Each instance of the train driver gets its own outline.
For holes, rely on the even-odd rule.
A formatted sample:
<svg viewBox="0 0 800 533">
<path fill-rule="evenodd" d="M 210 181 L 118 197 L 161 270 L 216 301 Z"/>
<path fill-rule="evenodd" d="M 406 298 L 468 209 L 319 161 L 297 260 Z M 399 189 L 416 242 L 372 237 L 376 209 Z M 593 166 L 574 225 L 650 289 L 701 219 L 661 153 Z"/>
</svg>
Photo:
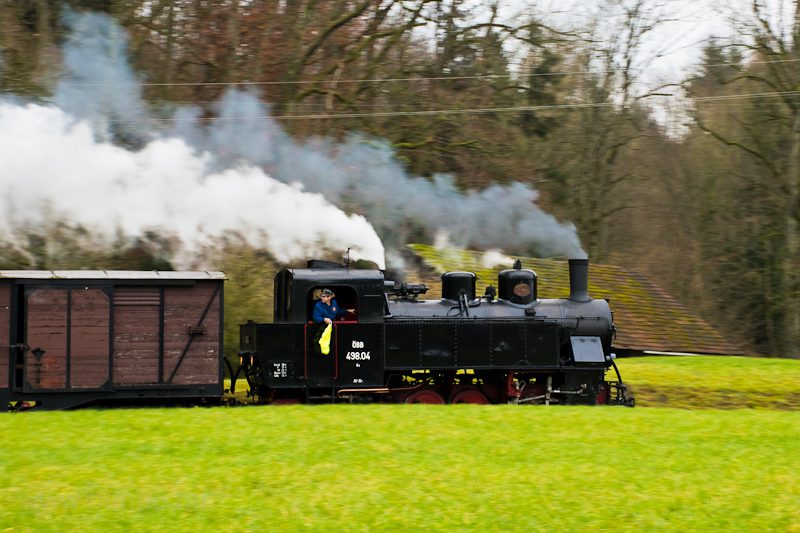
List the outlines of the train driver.
<svg viewBox="0 0 800 533">
<path fill-rule="evenodd" d="M 330 289 L 326 288 L 321 291 L 320 298 L 315 305 L 313 312 L 313 321 L 316 323 L 322 323 L 324 322 L 329 324 L 339 316 L 346 314 L 348 312 L 355 312 L 355 309 L 340 309 L 337 304 L 336 300 L 333 300 L 334 294 Z"/>
</svg>

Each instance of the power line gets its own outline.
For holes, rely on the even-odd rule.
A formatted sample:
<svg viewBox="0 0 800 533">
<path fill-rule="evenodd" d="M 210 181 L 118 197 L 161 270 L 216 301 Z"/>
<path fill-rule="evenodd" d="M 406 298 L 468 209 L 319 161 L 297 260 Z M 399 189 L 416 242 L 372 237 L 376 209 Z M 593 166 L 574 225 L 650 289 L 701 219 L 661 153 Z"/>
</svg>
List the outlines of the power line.
<svg viewBox="0 0 800 533">
<path fill-rule="evenodd" d="M 237 116 L 229 117 L 188 118 L 184 119 L 176 118 L 167 118 L 151 119 L 156 122 L 179 122 L 200 120 L 209 122 L 247 120 L 297 120 L 330 119 L 365 118 L 378 118 L 412 116 L 431 116 L 477 114 L 510 113 L 530 111 L 544 111 L 549 110 L 599 108 L 618 107 L 616 103 L 577 103 L 575 104 L 566 104 L 539 106 L 522 106 L 431 110 L 374 112 L 337 114 L 329 113 L 320 114 Z M 686 102 L 711 102 L 737 99 L 760 98 L 775 96 L 800 95 L 800 91 L 783 91 L 785 92 L 758 93 L 685 98 Z M 139 120 L 115 120 L 111 123 L 121 123 L 140 122 Z"/>
<path fill-rule="evenodd" d="M 165 123 L 190 122 L 199 120 L 208 122 L 221 121 L 250 120 L 293 120 L 336 119 L 380 117 L 421 116 L 509 113 L 532 111 L 538 111 L 614 107 L 619 107 L 617 103 L 599 102 L 533 106 L 521 106 L 441 109 L 437 110 L 413 110 L 375 111 L 352 113 L 328 113 L 285 115 L 271 115 L 215 117 L 161 118 L 125 119 L 109 120 L 110 123 L 160 122 Z M 746 93 L 698 97 L 689 97 L 681 98 L 682 102 L 694 103 L 713 103 L 725 101 L 800 95 L 800 91 L 777 91 L 776 92 Z M 309 107 L 317 107 L 324 104 L 313 104 L 301 103 L 300 106 Z M 373 104 L 369 107 L 381 107 L 387 104 Z M 408 107 L 413 104 L 400 104 L 399 106 Z"/>
<path fill-rule="evenodd" d="M 158 122 L 173 122 L 194 121 L 198 120 L 205 121 L 259 120 L 269 119 L 280 120 L 319 119 L 331 119 L 377 117 L 384 117 L 459 114 L 482 114 L 544 110 L 553 109 L 615 107 L 613 103 L 594 103 L 592 104 L 568 104 L 545 106 L 530 106 L 483 108 L 450 109 L 440 110 L 400 111 L 359 113 L 335 114 L 280 115 L 276 116 L 269 115 L 249 116 L 194 118 L 160 118 L 151 120 Z M 123 123 L 140 122 L 140 120 L 113 120 L 109 123 Z"/>
<path fill-rule="evenodd" d="M 799 95 L 800 91 L 779 91 L 775 92 L 753 93 L 747 93 L 727 95 L 722 95 L 703 97 L 691 97 L 685 99 L 696 102 L 713 101 L 737 99 L 758 98 L 762 98 L 774 96 L 782 96 Z"/>
<path fill-rule="evenodd" d="M 744 63 L 744 66 L 748 65 L 761 64 L 766 64 L 789 63 L 800 62 L 800 59 L 786 59 L 784 60 L 755 61 L 751 61 Z M 738 65 L 732 63 L 719 63 L 721 64 L 699 65 L 706 67 L 733 67 Z"/>
<path fill-rule="evenodd" d="M 438 81 L 454 81 L 509 78 L 517 77 L 560 76 L 599 74 L 598 72 L 588 71 L 576 71 L 572 72 L 524 73 L 495 74 L 470 76 L 446 76 L 399 78 L 377 78 L 336 80 L 335 84 L 376 83 Z M 71 87 L 115 87 L 126 86 L 149 87 L 165 87 L 228 86 L 273 86 L 296 85 L 309 85 L 332 82 L 330 80 L 299 80 L 293 81 L 238 82 L 187 82 L 153 83 L 146 82 L 134 83 L 85 83 L 65 82 Z M 608 71 L 603 73 L 607 74 L 614 71 Z"/>
<path fill-rule="evenodd" d="M 453 81 L 514 78 L 545 77 L 550 76 L 584 76 L 613 74 L 616 70 L 601 71 L 579 70 L 578 71 L 534 72 L 519 72 L 503 74 L 494 74 L 467 76 L 441 76 L 397 78 L 372 78 L 336 80 L 336 84 L 375 83 L 413 82 L 432 81 Z M 126 86 L 149 87 L 188 87 L 207 86 L 211 87 L 242 86 L 274 86 L 297 85 L 311 85 L 331 82 L 331 80 L 299 80 L 295 81 L 231 82 L 177 82 L 163 83 L 149 82 L 127 83 L 78 83 L 70 81 L 65 82 L 72 87 L 115 87 Z M 748 63 L 746 65 L 787 63 L 800 62 L 800 59 L 787 59 L 785 60 L 754 61 Z M 709 65 L 697 65 L 701 67 L 732 67 L 737 65 L 730 63 L 722 63 Z M 675 70 L 671 68 L 656 69 L 657 70 Z"/>
</svg>

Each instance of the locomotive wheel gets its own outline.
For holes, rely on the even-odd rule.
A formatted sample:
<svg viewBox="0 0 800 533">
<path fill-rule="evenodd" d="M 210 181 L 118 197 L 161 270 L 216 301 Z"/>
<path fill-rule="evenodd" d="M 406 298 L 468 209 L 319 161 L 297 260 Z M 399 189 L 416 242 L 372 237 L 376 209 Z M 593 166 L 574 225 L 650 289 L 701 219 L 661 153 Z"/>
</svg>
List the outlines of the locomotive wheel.
<svg viewBox="0 0 800 533">
<path fill-rule="evenodd" d="M 467 389 L 459 392 L 452 396 L 450 402 L 452 404 L 468 404 L 487 405 L 491 403 L 486 396 L 480 391 L 471 389 Z"/>
<path fill-rule="evenodd" d="M 406 403 L 411 404 L 421 404 L 444 405 L 445 402 L 441 395 L 432 390 L 424 389 L 425 390 L 420 390 L 413 393 L 407 398 Z"/>
</svg>

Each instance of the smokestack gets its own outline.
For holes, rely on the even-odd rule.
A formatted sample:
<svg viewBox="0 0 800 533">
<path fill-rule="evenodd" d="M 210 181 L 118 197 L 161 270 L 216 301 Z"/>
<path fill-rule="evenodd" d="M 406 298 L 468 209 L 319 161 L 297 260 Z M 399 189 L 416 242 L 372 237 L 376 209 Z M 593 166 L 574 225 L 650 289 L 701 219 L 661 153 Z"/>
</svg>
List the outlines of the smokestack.
<svg viewBox="0 0 800 533">
<path fill-rule="evenodd" d="M 592 300 L 588 295 L 588 275 L 589 263 L 588 259 L 569 259 L 570 296 L 567 298 L 572 301 L 583 302 Z"/>
</svg>

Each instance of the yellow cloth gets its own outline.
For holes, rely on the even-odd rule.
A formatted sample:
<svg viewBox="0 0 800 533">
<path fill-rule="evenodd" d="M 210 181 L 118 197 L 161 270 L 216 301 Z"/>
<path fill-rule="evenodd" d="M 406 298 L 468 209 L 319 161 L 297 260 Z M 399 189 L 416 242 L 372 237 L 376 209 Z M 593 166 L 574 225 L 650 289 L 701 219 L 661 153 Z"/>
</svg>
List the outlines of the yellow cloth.
<svg viewBox="0 0 800 533">
<path fill-rule="evenodd" d="M 330 344 L 332 329 L 332 324 L 328 324 L 321 337 L 319 341 L 321 352 L 326 355 L 330 353 Z"/>
</svg>

